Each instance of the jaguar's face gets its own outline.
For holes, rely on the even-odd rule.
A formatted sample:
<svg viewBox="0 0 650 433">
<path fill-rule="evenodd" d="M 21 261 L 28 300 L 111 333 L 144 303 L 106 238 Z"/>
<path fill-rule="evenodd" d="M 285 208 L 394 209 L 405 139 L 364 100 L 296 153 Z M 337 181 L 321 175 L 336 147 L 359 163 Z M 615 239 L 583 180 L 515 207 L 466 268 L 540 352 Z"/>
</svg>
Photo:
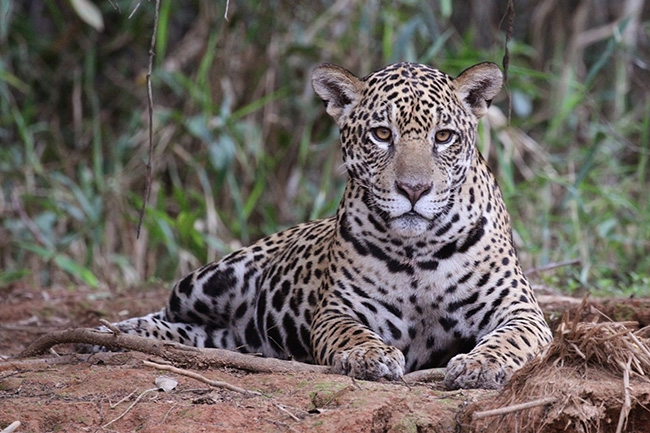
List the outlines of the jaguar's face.
<svg viewBox="0 0 650 433">
<path fill-rule="evenodd" d="M 350 180 L 366 190 L 367 204 L 395 232 L 405 237 L 417 236 L 429 229 L 436 218 L 450 207 L 451 192 L 464 182 L 472 162 L 478 118 L 487 110 L 487 96 L 490 100 L 501 85 L 500 72 L 493 64 L 481 64 L 467 71 L 455 80 L 439 71 L 423 65 L 401 63 L 386 67 L 360 80 L 340 68 L 325 66 L 330 71 L 319 78 L 315 71 L 314 87 L 328 104 L 328 111 L 337 121 L 340 128 L 343 153 Z"/>
</svg>

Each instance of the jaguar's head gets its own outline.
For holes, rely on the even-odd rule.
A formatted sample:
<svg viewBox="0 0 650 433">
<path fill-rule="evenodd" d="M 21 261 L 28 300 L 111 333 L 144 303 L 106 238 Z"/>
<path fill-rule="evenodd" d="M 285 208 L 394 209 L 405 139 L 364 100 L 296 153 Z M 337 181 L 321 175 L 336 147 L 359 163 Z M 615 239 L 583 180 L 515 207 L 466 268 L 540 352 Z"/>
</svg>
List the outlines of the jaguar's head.
<svg viewBox="0 0 650 433">
<path fill-rule="evenodd" d="M 333 117 L 340 129 L 344 162 L 351 182 L 365 190 L 369 207 L 386 222 L 391 229 L 403 236 L 416 236 L 429 229 L 438 217 L 449 210 L 451 193 L 464 183 L 475 157 L 475 142 L 478 119 L 485 114 L 493 97 L 500 91 L 503 79 L 500 69 L 493 63 L 482 63 L 465 70 L 455 79 L 440 71 L 424 65 L 398 62 L 360 79 L 345 69 L 331 64 L 320 65 L 313 71 L 312 82 L 315 91 L 325 102 L 327 112 Z"/>
</svg>

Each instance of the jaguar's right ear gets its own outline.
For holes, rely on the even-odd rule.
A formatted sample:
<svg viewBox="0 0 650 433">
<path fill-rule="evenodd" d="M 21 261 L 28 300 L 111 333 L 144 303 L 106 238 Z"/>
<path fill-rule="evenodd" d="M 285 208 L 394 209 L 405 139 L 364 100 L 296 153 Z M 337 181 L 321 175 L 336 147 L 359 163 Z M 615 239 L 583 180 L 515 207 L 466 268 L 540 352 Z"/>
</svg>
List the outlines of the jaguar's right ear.
<svg viewBox="0 0 650 433">
<path fill-rule="evenodd" d="M 462 72 L 454 81 L 458 97 L 477 118 L 480 118 L 486 114 L 492 100 L 500 92 L 503 82 L 503 75 L 499 68 L 496 64 L 489 62 L 484 62 L 471 67 Z"/>
<path fill-rule="evenodd" d="M 314 90 L 326 104 L 326 111 L 335 121 L 341 127 L 341 120 L 356 104 L 360 98 L 364 87 L 364 83 L 349 71 L 341 67 L 331 64 L 322 64 L 315 68 L 312 74 L 312 85 Z"/>
</svg>

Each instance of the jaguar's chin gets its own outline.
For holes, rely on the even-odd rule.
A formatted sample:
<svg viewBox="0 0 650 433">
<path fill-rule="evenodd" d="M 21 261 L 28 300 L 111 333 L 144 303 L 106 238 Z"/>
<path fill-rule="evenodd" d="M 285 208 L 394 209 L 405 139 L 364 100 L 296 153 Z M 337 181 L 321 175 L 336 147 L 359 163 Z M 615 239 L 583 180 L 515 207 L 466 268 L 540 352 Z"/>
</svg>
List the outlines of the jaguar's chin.
<svg viewBox="0 0 650 433">
<path fill-rule="evenodd" d="M 414 211 L 411 211 L 398 217 L 392 218 L 390 221 L 390 228 L 397 234 L 403 237 L 415 237 L 421 235 L 430 228 L 430 221 Z"/>
</svg>

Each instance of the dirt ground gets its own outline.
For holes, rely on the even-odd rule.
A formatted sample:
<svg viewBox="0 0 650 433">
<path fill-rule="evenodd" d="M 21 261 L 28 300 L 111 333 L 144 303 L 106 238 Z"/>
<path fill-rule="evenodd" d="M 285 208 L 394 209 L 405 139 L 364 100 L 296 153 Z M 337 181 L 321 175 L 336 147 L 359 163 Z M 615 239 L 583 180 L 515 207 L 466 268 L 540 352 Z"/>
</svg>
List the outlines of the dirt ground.
<svg viewBox="0 0 650 433">
<path fill-rule="evenodd" d="M 160 371 L 142 364 L 151 356 L 130 352 L 107 356 L 81 357 L 76 362 L 63 364 L 24 363 L 17 365 L 10 360 L 39 336 L 50 331 L 82 326 L 96 326 L 99 318 L 114 321 L 155 311 L 164 304 L 169 289 L 165 287 L 132 288 L 113 295 L 81 288 L 37 290 L 15 287 L 0 293 L 0 355 L 5 361 L 0 363 L 0 432 L 13 422 L 21 421 L 15 432 L 93 432 L 97 431 L 140 432 L 447 432 L 473 431 L 464 408 L 478 408 L 497 397 L 498 392 L 482 390 L 445 391 L 439 383 L 416 384 L 356 381 L 344 376 L 319 374 L 263 374 L 221 369 L 199 372 L 212 380 L 224 381 L 239 387 L 260 392 L 262 396 L 251 396 L 224 389 L 212 388 L 194 379 Z M 615 320 L 634 320 L 645 326 L 650 323 L 650 300 L 607 300 L 599 303 L 598 308 Z M 549 307 L 549 320 L 554 324 L 564 310 L 578 307 L 579 300 L 543 294 L 541 302 Z M 162 376 L 173 377 L 179 384 L 168 392 L 158 390 L 155 381 Z M 642 418 L 631 426 L 636 432 L 650 417 Z M 57 354 L 71 353 L 71 347 L 57 346 Z M 616 425 L 616 418 L 602 424 Z M 608 427 L 601 431 L 615 431 Z"/>
</svg>

